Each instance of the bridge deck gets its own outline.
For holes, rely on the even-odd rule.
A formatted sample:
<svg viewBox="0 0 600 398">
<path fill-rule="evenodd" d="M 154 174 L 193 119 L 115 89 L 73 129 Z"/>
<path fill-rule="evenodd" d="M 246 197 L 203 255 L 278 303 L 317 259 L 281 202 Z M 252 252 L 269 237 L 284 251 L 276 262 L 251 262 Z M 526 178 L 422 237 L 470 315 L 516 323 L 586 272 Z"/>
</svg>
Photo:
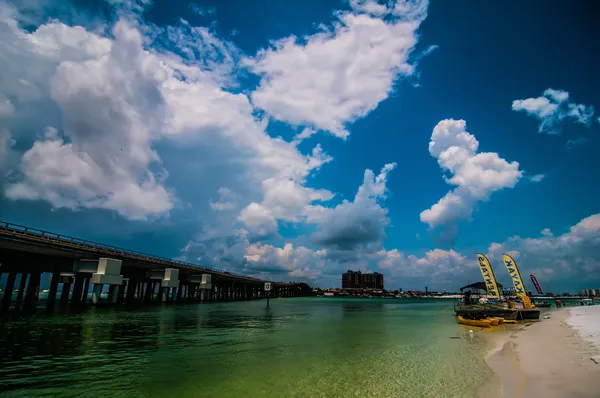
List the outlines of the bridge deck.
<svg viewBox="0 0 600 398">
<path fill-rule="evenodd" d="M 263 280 L 243 275 L 235 274 L 220 270 L 181 261 L 148 254 L 92 241 L 11 223 L 0 221 L 0 240 L 10 241 L 14 244 L 24 243 L 31 244 L 51 249 L 58 249 L 89 254 L 100 257 L 108 257 L 144 263 L 151 267 L 164 268 L 175 268 L 188 271 L 209 273 L 213 275 L 244 280 L 251 282 L 266 282 Z"/>
</svg>

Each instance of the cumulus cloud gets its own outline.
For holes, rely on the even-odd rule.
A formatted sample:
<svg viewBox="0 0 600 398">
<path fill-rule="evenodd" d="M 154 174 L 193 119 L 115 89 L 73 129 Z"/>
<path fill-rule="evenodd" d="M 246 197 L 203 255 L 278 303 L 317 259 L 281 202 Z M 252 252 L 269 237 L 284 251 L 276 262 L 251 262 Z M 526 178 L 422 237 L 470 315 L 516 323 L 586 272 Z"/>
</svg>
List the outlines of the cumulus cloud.
<svg viewBox="0 0 600 398">
<path fill-rule="evenodd" d="M 407 287 L 423 289 L 423 284 L 440 287 L 445 286 L 450 287 L 460 285 L 466 279 L 477 277 L 477 265 L 473 258 L 469 258 L 458 252 L 451 250 L 434 249 L 426 252 L 420 257 L 413 254 L 406 254 L 396 249 L 387 251 L 384 249 L 376 253 L 377 264 L 382 271 L 393 280 L 403 283 Z"/>
<path fill-rule="evenodd" d="M 427 1 L 411 1 L 399 0 L 387 6 L 371 1 L 352 0 L 353 12 L 336 12 L 336 21 L 330 26 L 321 26 L 319 33 L 302 38 L 293 36 L 273 42 L 272 47 L 259 51 L 254 58 L 246 58 L 246 63 L 253 72 L 263 76 L 259 86 L 252 94 L 252 101 L 255 106 L 264 110 L 274 118 L 295 125 L 307 125 L 313 129 L 327 131 L 341 138 L 347 138 L 346 124 L 366 115 L 391 94 L 396 78 L 413 74 L 416 67 L 409 62 L 409 57 L 418 40 L 416 31 L 426 15 Z"/>
<path fill-rule="evenodd" d="M 558 235 L 553 234 L 549 229 L 543 229 L 541 237 L 533 238 L 523 238 L 519 236 L 514 236 L 501 243 L 492 243 L 487 251 L 494 264 L 502 265 L 501 254 L 505 252 L 510 253 L 518 253 L 518 264 L 524 278 L 529 273 L 535 274 L 541 282 L 548 282 L 547 290 L 560 288 L 564 286 L 571 286 L 572 291 L 577 291 L 591 283 L 597 283 L 600 279 L 600 226 L 600 214 L 595 214 L 585 218 L 571 227 L 568 232 Z"/>
<path fill-rule="evenodd" d="M 11 199 L 45 199 L 55 207 L 79 208 L 83 207 L 111 209 L 133 220 L 168 212 L 175 205 L 172 196 L 162 184 L 166 171 L 149 171 L 150 164 L 160 165 L 160 158 L 151 148 L 151 142 L 158 137 L 150 126 L 160 126 L 160 120 L 152 116 L 161 114 L 163 101 L 157 86 L 166 78 L 166 72 L 141 45 L 141 35 L 134 29 L 122 21 L 113 28 L 114 42 L 87 32 L 79 27 L 68 33 L 70 28 L 57 22 L 40 27 L 26 38 L 42 56 L 58 62 L 50 82 L 50 96 L 61 109 L 63 122 L 62 136 L 53 128 L 48 128 L 42 139 L 35 142 L 32 148 L 25 153 L 21 165 L 21 180 L 6 187 L 6 196 Z"/>
<path fill-rule="evenodd" d="M 260 186 L 266 181 L 290 180 L 302 189 L 309 174 L 331 159 L 319 146 L 306 156 L 299 152 L 294 143 L 271 137 L 265 132 L 266 122 L 255 116 L 255 111 L 246 95 L 232 93 L 226 89 L 237 84 L 234 77 L 239 50 L 230 43 L 219 39 L 206 28 L 192 26 L 183 20 L 176 26 L 159 27 L 121 18 L 111 29 L 111 37 L 102 33 L 103 29 L 89 30 L 82 26 L 71 26 L 55 21 L 44 23 L 31 32 L 20 28 L 18 10 L 3 4 L 0 8 L 1 51 L 0 108 L 4 118 L 16 117 L 34 121 L 19 125 L 15 132 L 3 133 L 3 153 L 20 136 L 26 142 L 37 135 L 32 146 L 23 156 L 6 190 L 6 196 L 11 199 L 45 200 L 55 207 L 109 209 L 129 219 L 144 219 L 168 214 L 179 202 L 175 191 L 166 185 L 170 174 L 163 166 L 163 160 L 156 148 L 158 143 L 166 142 L 179 148 L 194 148 L 196 157 L 202 154 L 202 163 L 192 161 L 173 170 L 179 173 L 197 164 L 203 171 L 194 175 L 194 184 L 202 186 L 208 207 L 224 210 L 232 203 L 207 201 L 222 184 L 236 185 L 248 203 L 261 197 Z M 136 2 L 118 2 L 119 8 L 135 9 Z M 170 162 L 176 165 L 185 160 L 180 156 Z M 33 112 L 41 117 L 26 117 Z"/>
<path fill-rule="evenodd" d="M 349 251 L 364 250 L 370 246 L 380 246 L 385 236 L 385 229 L 389 223 L 388 210 L 379 203 L 386 199 L 388 174 L 396 167 L 395 163 L 385 164 L 378 175 L 367 169 L 364 174 L 362 185 L 358 189 L 355 197 L 352 202 L 345 200 L 334 208 L 318 208 L 308 220 L 317 225 L 317 231 L 311 236 L 314 242 L 325 247 L 340 251 Z"/>
<path fill-rule="evenodd" d="M 236 271 L 256 276 L 264 276 L 264 272 L 278 273 L 287 279 L 314 278 L 317 274 L 329 281 L 328 275 L 334 275 L 337 279 L 340 273 L 351 261 L 352 267 L 366 270 L 369 263 L 375 264 L 372 256 L 381 250 L 386 228 L 389 223 L 388 212 L 382 205 L 388 194 L 387 186 L 388 174 L 397 166 L 393 163 L 385 165 L 377 175 L 370 170 L 365 171 L 362 183 L 359 187 L 353 201 L 344 201 L 335 207 L 326 207 L 311 202 L 330 200 L 332 195 L 329 191 L 307 188 L 286 180 L 265 180 L 265 194 L 263 203 L 253 202 L 240 211 L 238 219 L 245 227 L 227 235 L 227 228 L 222 230 L 223 234 L 204 234 L 190 241 L 182 253 L 182 258 L 203 263 L 210 266 L 216 266 L 225 259 L 225 264 Z M 316 227 L 316 232 L 311 235 L 311 242 L 319 248 L 287 243 L 281 248 L 261 241 L 268 237 L 272 237 L 276 234 L 279 221 L 297 222 L 301 220 Z"/>
<path fill-rule="evenodd" d="M 478 152 L 479 143 L 475 137 L 466 131 L 466 122 L 462 120 L 445 119 L 441 121 L 435 126 L 429 145 L 429 151 L 432 156 L 437 159 L 442 170 L 449 173 L 449 177 L 444 177 L 447 183 L 457 186 L 430 208 L 420 214 L 421 221 L 427 223 L 431 228 L 448 227 L 454 233 L 457 221 L 470 218 L 477 203 L 488 200 L 492 193 L 501 189 L 514 187 L 523 174 L 517 161 L 509 162 L 492 152 Z"/>
<path fill-rule="evenodd" d="M 594 107 L 581 104 L 577 104 L 570 101 L 568 92 L 562 90 L 546 89 L 541 97 L 516 100 L 511 104 L 514 111 L 523 111 L 530 115 L 540 119 L 539 133 L 558 134 L 561 132 L 565 120 L 570 119 L 574 122 L 590 126 L 594 112 Z"/>
</svg>

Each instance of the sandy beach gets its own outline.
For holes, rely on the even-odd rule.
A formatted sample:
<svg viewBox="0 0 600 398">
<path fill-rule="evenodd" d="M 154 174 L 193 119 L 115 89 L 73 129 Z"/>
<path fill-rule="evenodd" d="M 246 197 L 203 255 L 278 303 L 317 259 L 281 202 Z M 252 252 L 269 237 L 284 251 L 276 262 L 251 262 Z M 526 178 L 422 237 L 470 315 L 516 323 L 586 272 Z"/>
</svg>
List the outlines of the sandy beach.
<svg viewBox="0 0 600 398">
<path fill-rule="evenodd" d="M 585 307 L 562 309 L 548 313 L 550 318 L 527 324 L 510 334 L 499 350 L 491 354 L 487 359 L 488 365 L 499 376 L 501 387 L 501 396 L 514 398 L 529 397 L 561 398 L 565 397 L 600 398 L 600 365 L 590 358 L 595 357 L 600 363 L 600 306 Z"/>
</svg>

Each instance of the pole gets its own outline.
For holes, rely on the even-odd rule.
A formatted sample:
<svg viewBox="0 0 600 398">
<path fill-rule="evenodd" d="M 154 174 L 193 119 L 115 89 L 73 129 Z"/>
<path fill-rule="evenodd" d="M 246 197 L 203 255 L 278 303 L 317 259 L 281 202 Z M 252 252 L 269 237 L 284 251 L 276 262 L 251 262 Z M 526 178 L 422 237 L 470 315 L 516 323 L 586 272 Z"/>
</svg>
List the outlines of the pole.
<svg viewBox="0 0 600 398">
<path fill-rule="evenodd" d="M 269 305 L 270 292 L 267 292 L 267 307 L 268 309 Z"/>
</svg>

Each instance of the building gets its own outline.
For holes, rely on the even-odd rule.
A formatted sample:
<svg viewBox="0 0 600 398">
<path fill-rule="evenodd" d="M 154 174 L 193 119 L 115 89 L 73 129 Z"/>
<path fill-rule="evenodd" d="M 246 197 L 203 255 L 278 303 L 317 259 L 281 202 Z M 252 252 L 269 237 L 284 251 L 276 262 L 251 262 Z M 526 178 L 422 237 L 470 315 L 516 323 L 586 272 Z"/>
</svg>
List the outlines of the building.
<svg viewBox="0 0 600 398">
<path fill-rule="evenodd" d="M 361 273 L 361 271 L 355 271 L 349 270 L 342 274 L 342 289 L 371 289 L 384 290 L 384 279 L 382 274 L 376 272 L 372 273 Z"/>
<path fill-rule="evenodd" d="M 580 296 L 584 296 L 591 297 L 600 296 L 600 289 L 582 289 L 579 294 Z"/>
</svg>

